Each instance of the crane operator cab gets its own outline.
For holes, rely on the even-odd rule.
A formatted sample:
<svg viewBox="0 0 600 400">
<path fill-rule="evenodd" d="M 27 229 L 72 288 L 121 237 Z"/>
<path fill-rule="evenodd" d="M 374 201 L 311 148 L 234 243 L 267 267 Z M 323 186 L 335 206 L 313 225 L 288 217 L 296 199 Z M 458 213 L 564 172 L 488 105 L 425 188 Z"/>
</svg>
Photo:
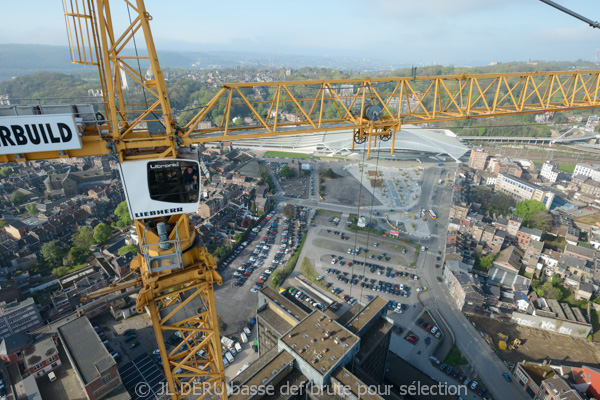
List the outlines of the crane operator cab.
<svg viewBox="0 0 600 400">
<path fill-rule="evenodd" d="M 198 162 L 194 160 L 178 159 L 152 159 L 139 161 L 127 161 L 119 164 L 119 168 L 129 209 L 132 219 L 150 218 L 185 213 L 197 213 L 199 203 L 200 177 L 200 167 Z"/>
</svg>

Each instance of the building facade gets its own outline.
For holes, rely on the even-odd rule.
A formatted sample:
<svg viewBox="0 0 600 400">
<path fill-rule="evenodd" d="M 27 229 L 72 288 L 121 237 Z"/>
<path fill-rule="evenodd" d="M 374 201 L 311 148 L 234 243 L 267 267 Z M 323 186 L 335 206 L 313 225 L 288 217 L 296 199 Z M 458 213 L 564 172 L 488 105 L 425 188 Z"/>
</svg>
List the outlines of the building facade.
<svg viewBox="0 0 600 400">
<path fill-rule="evenodd" d="M 522 179 L 502 174 L 498 174 L 498 178 L 496 182 L 495 189 L 512 197 L 518 201 L 529 200 L 536 200 L 542 202 L 548 211 L 551 207 L 555 196 L 553 192 L 542 190 L 536 185 Z"/>
<path fill-rule="evenodd" d="M 0 302 L 0 339 L 7 336 L 15 333 L 30 332 L 42 326 L 43 324 L 41 317 L 33 298 L 28 298 L 21 302 L 15 301 L 11 303 Z"/>
</svg>

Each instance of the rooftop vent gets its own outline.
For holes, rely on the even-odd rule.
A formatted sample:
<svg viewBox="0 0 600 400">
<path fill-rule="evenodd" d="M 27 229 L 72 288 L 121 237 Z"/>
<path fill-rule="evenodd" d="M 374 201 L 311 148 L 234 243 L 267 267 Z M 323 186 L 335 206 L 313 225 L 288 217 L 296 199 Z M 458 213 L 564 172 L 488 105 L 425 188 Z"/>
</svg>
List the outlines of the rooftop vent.
<svg viewBox="0 0 600 400">
<path fill-rule="evenodd" d="M 312 340 L 311 338 L 311 343 L 316 343 L 317 340 L 314 338 Z"/>
<path fill-rule="evenodd" d="M 324 350 L 323 350 L 325 353 L 329 351 L 329 349 L 328 348 L 324 348 Z"/>
<path fill-rule="evenodd" d="M 334 339 L 334 343 L 337 344 L 341 343 L 340 342 L 339 338 L 336 336 Z"/>
<path fill-rule="evenodd" d="M 345 342 L 343 346 L 345 347 L 343 348 L 348 348 L 349 345 L 346 343 Z"/>
<path fill-rule="evenodd" d="M 333 355 L 330 357 L 332 361 L 335 361 L 336 359 L 337 358 Z"/>
<path fill-rule="evenodd" d="M 313 365 L 314 364 L 318 363 L 319 360 L 316 358 L 312 360 Z"/>
<path fill-rule="evenodd" d="M 278 372 L 277 368 L 276 370 L 275 368 L 272 372 L 272 375 L 276 375 Z"/>
<path fill-rule="evenodd" d="M 317 328 L 321 326 L 320 325 L 319 323 L 316 323 L 316 326 Z"/>
<path fill-rule="evenodd" d="M 320 359 L 318 360 L 322 359 L 322 355 L 320 354 L 318 354 L 317 357 L 317 359 Z"/>
<path fill-rule="evenodd" d="M 295 349 L 296 348 L 296 344 L 294 343 L 291 345 L 292 349 Z"/>
<path fill-rule="evenodd" d="M 303 335 L 304 338 L 308 338 L 308 335 L 306 334 Z"/>
<path fill-rule="evenodd" d="M 350 378 L 349 374 L 345 373 L 344 374 L 344 378 L 349 379 Z"/>
<path fill-rule="evenodd" d="M 262 382 L 264 385 L 267 381 L 268 383 L 268 378 L 264 378 L 262 381 Z"/>
<path fill-rule="evenodd" d="M 321 367 L 320 370 L 323 374 L 325 372 L 325 368 L 323 367 Z"/>
</svg>

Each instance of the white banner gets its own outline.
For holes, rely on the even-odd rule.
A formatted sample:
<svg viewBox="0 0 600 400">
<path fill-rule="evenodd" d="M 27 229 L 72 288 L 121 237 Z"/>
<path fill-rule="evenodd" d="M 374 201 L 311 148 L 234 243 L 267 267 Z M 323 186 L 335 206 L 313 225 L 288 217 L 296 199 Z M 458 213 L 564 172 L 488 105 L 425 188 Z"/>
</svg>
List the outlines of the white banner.
<svg viewBox="0 0 600 400">
<path fill-rule="evenodd" d="M 13 116 L 9 117 L 0 117 L 0 154 L 12 154 L 79 149 L 83 147 L 73 114 L 49 114 L 47 115 Z"/>
</svg>

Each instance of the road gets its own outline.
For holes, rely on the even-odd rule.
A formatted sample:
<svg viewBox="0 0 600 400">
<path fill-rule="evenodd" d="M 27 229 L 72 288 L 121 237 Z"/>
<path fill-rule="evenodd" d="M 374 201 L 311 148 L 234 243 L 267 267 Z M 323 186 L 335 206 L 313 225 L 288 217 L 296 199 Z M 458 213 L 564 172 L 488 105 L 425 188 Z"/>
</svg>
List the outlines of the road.
<svg viewBox="0 0 600 400">
<path fill-rule="evenodd" d="M 507 383 L 501 372 L 509 373 L 507 366 L 497 357 L 475 328 L 469 323 L 460 310 L 456 308 L 446 286 L 442 283 L 438 282 L 437 277 L 441 276 L 443 270 L 435 268 L 436 260 L 440 250 L 442 255 L 445 247 L 445 234 L 441 232 L 448 226 L 448 217 L 452 194 L 450 186 L 438 186 L 430 196 L 422 196 L 423 199 L 430 199 L 429 203 L 422 206 L 427 209 L 432 208 L 438 213 L 437 226 L 431 227 L 432 234 L 430 238 L 420 242 L 429 249 L 420 253 L 417 263 L 417 270 L 430 289 L 420 295 L 420 300 L 430 308 L 435 310 L 444 317 L 445 321 L 453 333 L 457 347 L 468 361 L 470 366 L 479 377 L 493 397 L 497 399 L 516 399 L 527 398 L 520 385 L 513 379 L 512 383 Z"/>
</svg>

